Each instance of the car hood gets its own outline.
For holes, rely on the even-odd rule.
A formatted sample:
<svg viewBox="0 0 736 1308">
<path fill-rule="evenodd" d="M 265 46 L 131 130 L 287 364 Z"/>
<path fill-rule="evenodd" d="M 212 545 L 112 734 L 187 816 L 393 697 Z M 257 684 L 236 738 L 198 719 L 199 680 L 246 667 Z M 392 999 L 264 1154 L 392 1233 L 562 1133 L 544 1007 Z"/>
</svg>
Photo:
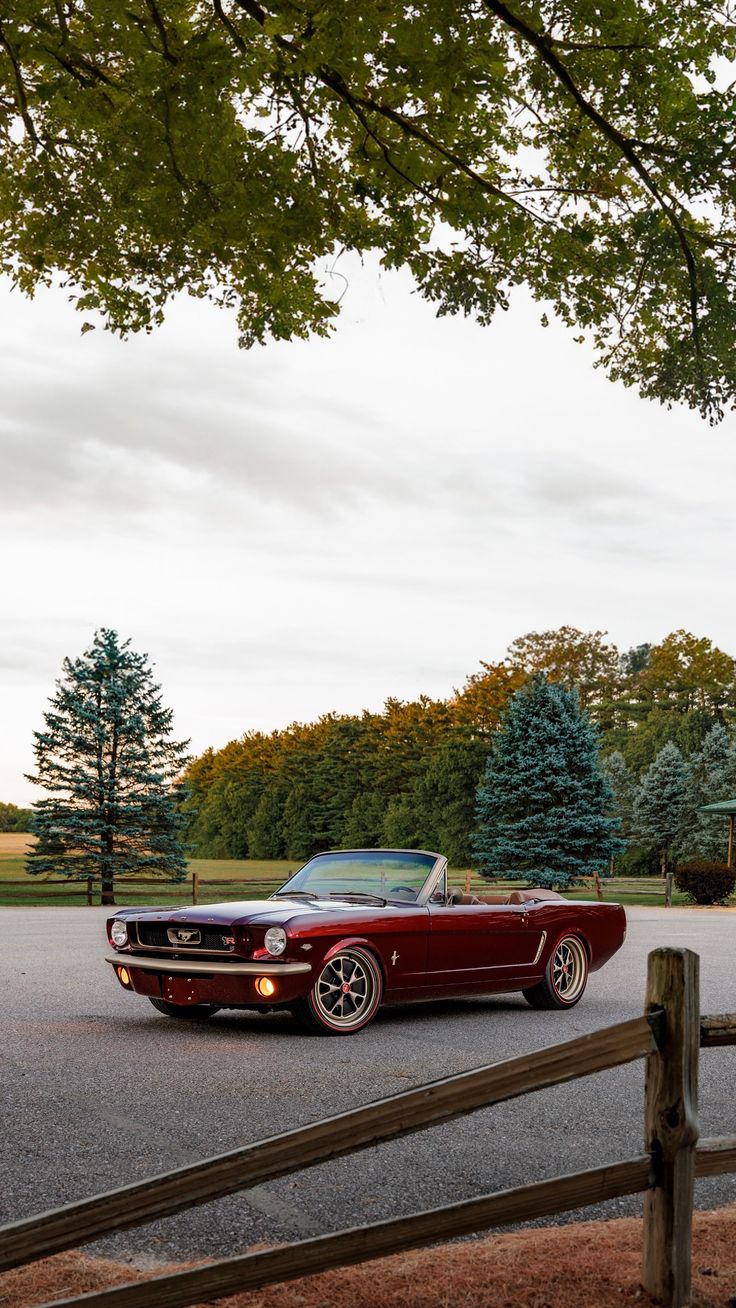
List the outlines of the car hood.
<svg viewBox="0 0 736 1308">
<path fill-rule="evenodd" d="M 214 923 L 232 926 L 266 922 L 270 925 L 282 925 L 297 918 L 317 915 L 359 918 L 368 911 L 371 915 L 381 911 L 383 906 L 371 903 L 361 904 L 349 904 L 339 901 L 290 899 L 285 899 L 237 901 L 187 907 L 135 908 L 122 908 L 110 915 L 118 918 L 154 921 L 181 922 L 200 926 Z M 398 905 L 392 904 L 386 907 L 394 912 Z M 411 908 L 417 906 L 408 904 L 398 907 Z"/>
</svg>

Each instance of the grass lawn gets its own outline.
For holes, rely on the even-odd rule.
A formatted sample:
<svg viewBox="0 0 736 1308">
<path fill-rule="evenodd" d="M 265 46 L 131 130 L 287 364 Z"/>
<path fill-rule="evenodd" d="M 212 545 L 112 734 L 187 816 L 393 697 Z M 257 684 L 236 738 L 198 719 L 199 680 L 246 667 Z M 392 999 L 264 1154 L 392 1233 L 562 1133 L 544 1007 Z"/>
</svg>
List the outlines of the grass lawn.
<svg viewBox="0 0 736 1308">
<path fill-rule="evenodd" d="M 117 893 L 118 904 L 183 904 L 192 902 L 192 873 L 197 872 L 199 885 L 198 902 L 207 903 L 240 898 L 264 898 L 300 866 L 296 860 L 226 860 L 194 859 L 189 861 L 189 877 L 182 883 L 163 882 L 153 885 L 120 884 Z M 26 875 L 24 868 L 24 855 L 29 839 L 26 835 L 0 832 L 0 905 L 83 905 L 86 901 L 86 883 L 48 884 Z M 655 893 L 662 884 L 655 880 L 627 881 L 618 886 L 615 879 L 605 884 L 604 901 L 643 905 L 663 905 L 662 893 Z M 452 884 L 463 886 L 466 874 L 465 869 L 452 869 L 450 875 Z M 568 893 L 569 898 L 594 898 L 593 890 L 586 887 Z M 473 875 L 472 889 L 480 893 L 487 886 Z M 686 905 L 686 899 L 676 890 L 673 896 L 674 905 Z M 232 886 L 210 883 L 231 882 Z M 19 880 L 21 885 L 7 884 Z"/>
</svg>

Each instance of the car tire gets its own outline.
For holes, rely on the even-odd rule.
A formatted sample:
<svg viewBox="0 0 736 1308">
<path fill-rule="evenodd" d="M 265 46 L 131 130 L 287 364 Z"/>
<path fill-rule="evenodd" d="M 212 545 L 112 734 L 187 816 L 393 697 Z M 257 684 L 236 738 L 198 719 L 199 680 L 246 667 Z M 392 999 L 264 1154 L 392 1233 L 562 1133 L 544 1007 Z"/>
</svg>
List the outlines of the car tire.
<svg viewBox="0 0 736 1308">
<path fill-rule="evenodd" d="M 551 953 L 543 980 L 536 985 L 522 991 L 523 996 L 534 1009 L 570 1009 L 577 1004 L 585 991 L 588 977 L 588 957 L 585 945 L 579 937 L 568 934 L 559 940 Z"/>
<path fill-rule="evenodd" d="M 180 1019 L 201 1020 L 207 1019 L 220 1010 L 219 1006 L 202 1004 L 182 1005 L 175 1004 L 161 999 L 149 996 L 149 1001 L 156 1010 L 167 1016 Z"/>
<path fill-rule="evenodd" d="M 370 952 L 358 947 L 351 946 L 340 950 L 324 964 L 309 995 L 290 1006 L 292 1014 L 301 1026 L 310 1032 L 325 1035 L 349 1035 L 363 1029 L 373 1018 L 380 1004 L 383 992 L 383 978 L 379 964 Z"/>
</svg>

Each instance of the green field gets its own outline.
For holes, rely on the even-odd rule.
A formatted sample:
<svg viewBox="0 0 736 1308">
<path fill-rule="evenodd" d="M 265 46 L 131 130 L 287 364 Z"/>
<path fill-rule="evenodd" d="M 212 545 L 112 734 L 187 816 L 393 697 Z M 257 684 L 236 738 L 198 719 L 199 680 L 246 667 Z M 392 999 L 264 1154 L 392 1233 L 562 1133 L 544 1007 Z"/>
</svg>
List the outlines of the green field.
<svg viewBox="0 0 736 1308">
<path fill-rule="evenodd" d="M 188 879 L 181 883 L 160 882 L 146 885 L 121 883 L 116 892 L 118 905 L 186 904 L 192 902 L 192 872 L 198 876 L 198 903 L 250 898 L 265 898 L 300 865 L 296 860 L 218 860 L 190 859 Z M 86 883 L 49 884 L 25 874 L 23 852 L 25 837 L 0 835 L 0 905 L 84 905 L 86 901 Z M 626 881 L 613 879 L 605 883 L 604 899 L 609 902 L 645 905 L 663 905 L 662 883 L 656 880 Z M 459 887 L 465 883 L 465 869 L 452 869 L 450 875 L 451 882 Z M 586 887 L 569 893 L 571 898 L 594 898 L 593 890 Z M 480 892 L 489 886 L 473 877 L 472 890 Z M 686 905 L 685 897 L 675 890 L 672 902 L 676 905 Z M 498 883 L 499 888 L 509 888 L 512 883 Z M 7 884 L 15 881 L 23 883 L 19 885 Z"/>
</svg>

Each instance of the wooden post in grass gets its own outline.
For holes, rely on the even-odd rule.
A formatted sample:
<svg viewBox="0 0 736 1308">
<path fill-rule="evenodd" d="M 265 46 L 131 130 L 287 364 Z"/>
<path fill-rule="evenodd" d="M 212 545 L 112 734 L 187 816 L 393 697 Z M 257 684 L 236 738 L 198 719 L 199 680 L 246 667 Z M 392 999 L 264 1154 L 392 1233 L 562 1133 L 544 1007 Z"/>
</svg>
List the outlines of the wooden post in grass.
<svg viewBox="0 0 736 1308">
<path fill-rule="evenodd" d="M 88 906 L 92 906 L 94 902 L 93 894 L 94 880 L 92 876 L 87 876 L 86 881 L 87 881 L 86 900 Z"/>
<path fill-rule="evenodd" d="M 661 948 L 649 954 L 646 1013 L 655 1019 L 660 1012 L 659 1026 L 655 1028 L 659 1049 L 647 1057 L 645 1093 L 645 1147 L 652 1157 L 653 1186 L 645 1192 L 642 1271 L 643 1288 L 668 1308 L 688 1308 L 691 1290 L 691 1233 L 694 1189 L 695 1147 L 698 1136 L 697 1110 L 700 1027 L 699 1006 L 699 957 L 687 949 Z"/>
<path fill-rule="evenodd" d="M 198 872 L 193 870 L 192 875 L 192 904 L 195 905 L 198 903 L 198 886 L 199 876 Z"/>
<path fill-rule="evenodd" d="M 465 874 L 464 889 L 464 893 L 469 896 L 471 892 L 471 877 L 472 873 L 470 869 L 467 869 Z"/>
</svg>

